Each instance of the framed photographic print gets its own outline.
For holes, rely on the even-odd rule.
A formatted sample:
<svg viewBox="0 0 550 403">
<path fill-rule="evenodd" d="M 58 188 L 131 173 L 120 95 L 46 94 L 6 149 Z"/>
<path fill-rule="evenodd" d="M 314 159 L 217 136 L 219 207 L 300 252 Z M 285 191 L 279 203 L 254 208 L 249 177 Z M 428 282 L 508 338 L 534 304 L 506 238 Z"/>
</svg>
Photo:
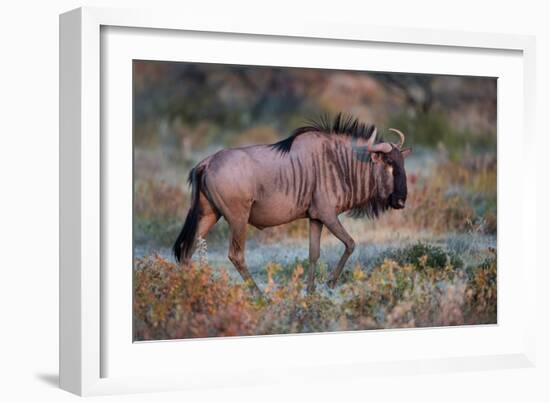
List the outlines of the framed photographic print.
<svg viewBox="0 0 550 403">
<path fill-rule="evenodd" d="M 349 375 L 531 366 L 534 360 L 533 325 L 534 284 L 526 280 L 536 272 L 533 236 L 535 219 L 525 192 L 535 180 L 513 168 L 526 159 L 532 146 L 534 43 L 532 37 L 340 25 L 209 21 L 165 13 L 96 9 L 70 11 L 60 17 L 60 124 L 61 240 L 60 289 L 60 386 L 84 395 L 292 381 L 292 376 L 331 380 Z"/>
</svg>

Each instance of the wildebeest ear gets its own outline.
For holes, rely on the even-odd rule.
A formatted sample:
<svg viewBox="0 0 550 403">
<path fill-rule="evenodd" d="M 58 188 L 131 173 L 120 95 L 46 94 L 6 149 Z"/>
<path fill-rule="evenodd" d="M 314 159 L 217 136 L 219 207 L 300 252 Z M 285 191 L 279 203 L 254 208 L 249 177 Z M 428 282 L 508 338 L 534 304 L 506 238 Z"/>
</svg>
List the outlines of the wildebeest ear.
<svg viewBox="0 0 550 403">
<path fill-rule="evenodd" d="M 376 152 L 372 152 L 370 153 L 372 161 L 378 163 L 378 162 L 382 162 L 382 158 L 381 153 Z"/>
<path fill-rule="evenodd" d="M 406 148 L 402 150 L 401 151 L 403 158 L 405 158 L 409 156 L 412 152 L 412 149 L 410 148 Z"/>
</svg>

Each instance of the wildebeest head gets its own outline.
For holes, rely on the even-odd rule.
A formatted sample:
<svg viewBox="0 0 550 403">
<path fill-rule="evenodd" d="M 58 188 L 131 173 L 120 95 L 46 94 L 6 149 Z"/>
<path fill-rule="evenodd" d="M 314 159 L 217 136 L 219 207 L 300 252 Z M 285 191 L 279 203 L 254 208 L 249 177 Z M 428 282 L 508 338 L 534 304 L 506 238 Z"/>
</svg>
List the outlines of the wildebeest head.
<svg viewBox="0 0 550 403">
<path fill-rule="evenodd" d="M 404 160 L 412 151 L 410 148 L 402 149 L 405 138 L 404 134 L 398 130 L 394 129 L 389 129 L 398 134 L 400 138 L 399 144 L 390 143 L 386 142 L 374 144 L 376 129 L 369 139 L 367 147 L 373 161 L 374 177 L 379 198 L 387 201 L 390 206 L 395 209 L 404 209 L 407 196 L 407 181 Z"/>
</svg>

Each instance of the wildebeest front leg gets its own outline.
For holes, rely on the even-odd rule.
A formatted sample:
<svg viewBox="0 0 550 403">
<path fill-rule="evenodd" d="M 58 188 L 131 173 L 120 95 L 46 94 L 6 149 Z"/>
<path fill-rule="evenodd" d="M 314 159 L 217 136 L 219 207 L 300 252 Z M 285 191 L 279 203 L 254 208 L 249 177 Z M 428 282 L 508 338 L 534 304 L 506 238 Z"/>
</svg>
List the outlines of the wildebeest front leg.
<svg viewBox="0 0 550 403">
<path fill-rule="evenodd" d="M 262 296 L 262 293 L 250 274 L 246 266 L 245 259 L 246 224 L 247 223 L 230 223 L 231 231 L 231 237 L 229 249 L 229 258 L 236 268 L 245 282 L 257 296 Z"/>
<path fill-rule="evenodd" d="M 315 276 L 316 264 L 319 258 L 320 254 L 320 241 L 322 229 L 323 225 L 322 222 L 314 219 L 310 219 L 309 250 L 309 263 L 307 285 L 307 292 L 310 293 L 314 292 L 315 288 Z"/>
<path fill-rule="evenodd" d="M 351 236 L 347 232 L 340 222 L 336 216 L 332 219 L 324 222 L 327 227 L 337 238 L 343 242 L 345 246 L 345 250 L 332 274 L 328 282 L 327 283 L 330 288 L 334 288 L 346 262 L 351 254 L 353 253 L 355 246 L 355 242 Z"/>
</svg>

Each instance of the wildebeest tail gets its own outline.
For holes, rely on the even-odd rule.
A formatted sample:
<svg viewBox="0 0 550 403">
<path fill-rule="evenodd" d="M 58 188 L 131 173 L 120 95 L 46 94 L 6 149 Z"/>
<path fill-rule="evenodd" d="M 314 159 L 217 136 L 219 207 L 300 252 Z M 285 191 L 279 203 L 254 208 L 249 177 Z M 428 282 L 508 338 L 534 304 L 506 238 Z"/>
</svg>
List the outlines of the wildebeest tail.
<svg viewBox="0 0 550 403">
<path fill-rule="evenodd" d="M 173 247 L 173 251 L 176 261 L 180 262 L 190 257 L 192 253 L 201 213 L 199 202 L 203 172 L 202 167 L 194 167 L 189 174 L 188 181 L 192 189 L 191 202 L 191 206 L 189 210 L 183 226 L 177 238 Z"/>
</svg>

